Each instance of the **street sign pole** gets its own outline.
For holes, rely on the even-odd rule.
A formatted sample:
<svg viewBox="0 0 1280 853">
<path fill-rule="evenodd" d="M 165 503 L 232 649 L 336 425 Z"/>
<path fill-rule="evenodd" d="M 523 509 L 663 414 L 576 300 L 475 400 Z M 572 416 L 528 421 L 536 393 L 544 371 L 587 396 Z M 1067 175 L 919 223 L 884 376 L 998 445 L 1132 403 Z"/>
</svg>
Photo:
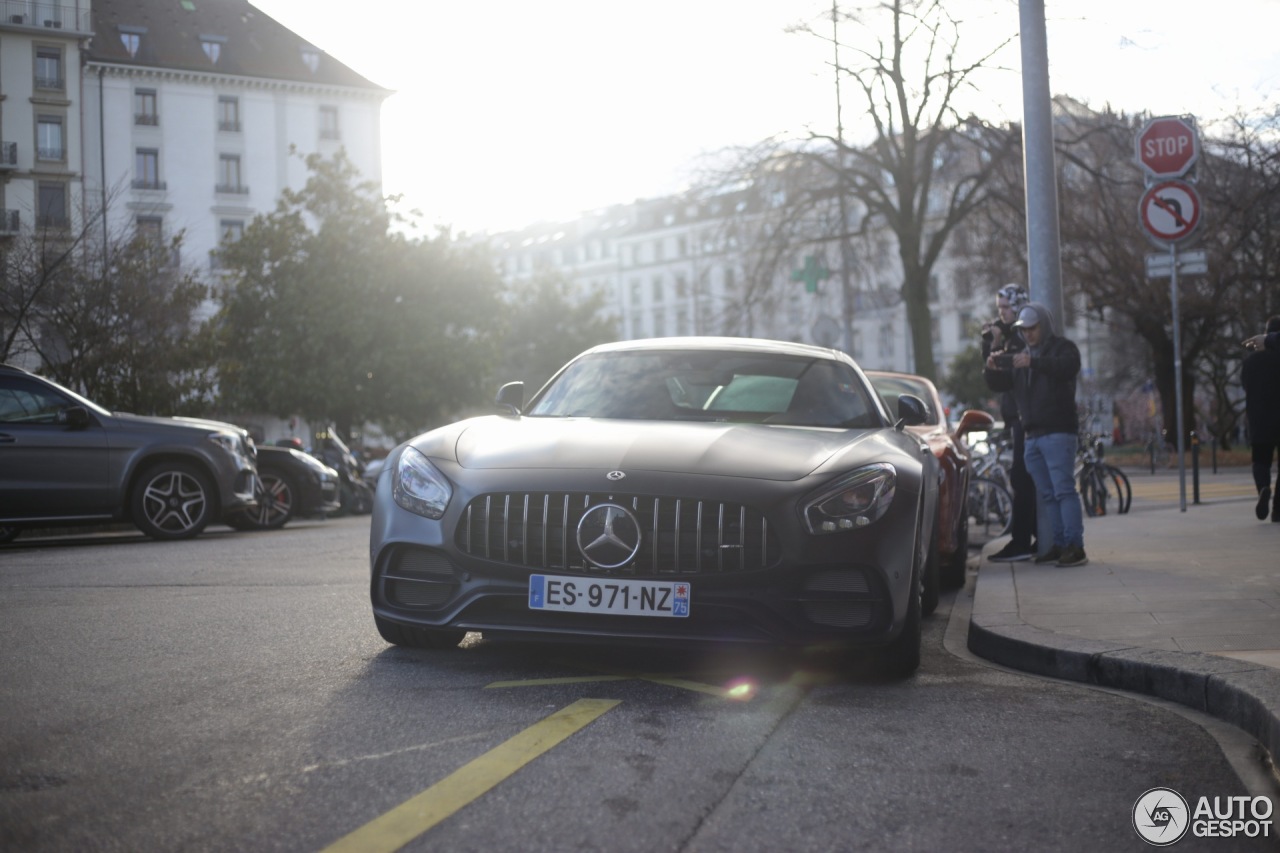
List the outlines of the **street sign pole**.
<svg viewBox="0 0 1280 853">
<path fill-rule="evenodd" d="M 1180 512 L 1187 512 L 1186 489 L 1185 451 L 1183 397 L 1182 357 L 1180 339 L 1179 305 L 1178 294 L 1178 263 L 1176 242 L 1171 242 L 1169 246 L 1171 267 L 1171 296 L 1173 323 L 1173 337 L 1175 380 L 1177 451 L 1179 472 Z"/>
</svg>

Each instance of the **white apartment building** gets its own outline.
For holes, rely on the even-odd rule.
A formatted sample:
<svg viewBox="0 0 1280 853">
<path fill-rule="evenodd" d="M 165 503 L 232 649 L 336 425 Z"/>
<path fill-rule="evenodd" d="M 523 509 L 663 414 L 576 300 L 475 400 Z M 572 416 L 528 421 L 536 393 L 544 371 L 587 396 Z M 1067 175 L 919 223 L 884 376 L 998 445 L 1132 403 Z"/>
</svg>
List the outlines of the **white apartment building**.
<svg viewBox="0 0 1280 853">
<path fill-rule="evenodd" d="M 342 148 L 366 181 L 381 183 L 380 109 L 390 90 L 377 86 L 242 0 L 92 0 L 92 30 L 83 65 L 84 191 L 94 204 L 107 203 L 111 234 L 131 227 L 164 239 L 184 231 L 182 266 L 216 277 L 218 245 L 236 239 L 253 216 L 273 210 L 284 188 L 301 188 L 308 175 L 301 155 L 316 153 L 330 157 Z"/>
<path fill-rule="evenodd" d="M 39 227 L 65 231 L 77 227 L 82 198 L 82 82 L 80 72 L 83 48 L 92 33 L 88 2 L 61 4 L 0 0 L 0 241 Z"/>
<path fill-rule="evenodd" d="M 584 291 L 604 292 L 607 312 L 617 320 L 620 339 L 692 335 L 737 335 L 788 340 L 846 349 L 867 369 L 916 371 L 905 307 L 898 296 L 901 278 L 888 236 L 881 234 L 853 247 L 850 280 L 852 344 L 848 343 L 837 245 L 817 243 L 800 248 L 793 257 L 767 274 L 760 271 L 751 240 L 732 224 L 758 202 L 746 191 L 694 202 L 682 196 L 638 201 L 587 214 L 572 222 L 539 225 L 489 238 L 508 281 L 524 281 L 544 270 L 559 271 Z M 943 371 L 957 354 L 974 343 L 973 325 L 994 316 L 994 292 L 1002 282 L 976 287 L 967 282 L 954 258 L 944 258 L 937 267 L 931 302 L 935 358 Z M 803 277 L 808 256 L 814 256 L 813 269 L 826 273 L 811 292 Z"/>
</svg>

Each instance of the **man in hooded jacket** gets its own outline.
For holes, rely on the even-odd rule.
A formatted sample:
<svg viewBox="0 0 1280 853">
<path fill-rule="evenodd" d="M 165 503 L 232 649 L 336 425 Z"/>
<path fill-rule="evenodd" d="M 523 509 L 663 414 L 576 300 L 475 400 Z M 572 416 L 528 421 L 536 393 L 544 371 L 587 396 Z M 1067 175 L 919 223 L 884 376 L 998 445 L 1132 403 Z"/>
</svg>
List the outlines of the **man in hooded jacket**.
<svg viewBox="0 0 1280 853">
<path fill-rule="evenodd" d="M 1246 397 L 1246 414 L 1252 448 L 1252 470 L 1259 497 L 1256 506 L 1256 518 L 1265 521 L 1268 511 L 1268 503 L 1272 495 L 1270 475 L 1273 457 L 1280 446 L 1280 349 L 1269 347 L 1257 339 L 1280 338 L 1280 315 L 1268 318 L 1265 336 L 1257 336 L 1252 347 L 1247 340 L 1245 345 L 1254 351 L 1243 361 L 1241 381 Z M 1278 480 L 1274 502 L 1269 509 L 1272 522 L 1280 522 L 1280 482 Z"/>
<path fill-rule="evenodd" d="M 1083 543 L 1083 512 L 1074 477 L 1074 467 L 1078 446 L 1078 418 L 1075 399 L 1077 378 L 1082 364 L 1078 347 L 1071 341 L 1055 333 L 1051 312 L 1040 303 L 1032 302 L 1020 310 L 1016 325 L 1028 347 L 1013 356 L 1011 367 L 992 358 L 988 360 L 989 384 L 994 390 L 1011 390 L 1026 436 L 1025 462 L 1053 528 L 1053 544 L 1034 558 L 1037 563 L 1055 562 L 1062 567 L 1082 566 L 1088 562 Z"/>
</svg>

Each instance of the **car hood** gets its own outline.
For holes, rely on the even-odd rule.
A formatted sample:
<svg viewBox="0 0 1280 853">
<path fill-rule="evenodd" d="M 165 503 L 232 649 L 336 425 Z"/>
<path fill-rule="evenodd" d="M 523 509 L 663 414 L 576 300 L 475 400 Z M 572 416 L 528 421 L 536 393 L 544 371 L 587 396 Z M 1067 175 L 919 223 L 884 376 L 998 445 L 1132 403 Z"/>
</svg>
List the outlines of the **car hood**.
<svg viewBox="0 0 1280 853">
<path fill-rule="evenodd" d="M 814 472 L 834 457 L 843 457 L 858 445 L 875 440 L 876 430 L 841 430 L 750 424 L 662 422 L 563 418 L 494 417 L 477 419 L 462 425 L 455 444 L 456 461 L 467 469 L 596 469 L 690 473 L 794 482 Z"/>
<path fill-rule="evenodd" d="M 195 418 L 181 417 L 146 416 L 120 412 L 112 412 L 111 417 L 122 425 L 144 425 L 152 427 L 160 426 L 185 431 L 197 430 L 205 432 L 229 432 L 239 435 L 245 432 L 242 428 L 229 423 Z"/>
</svg>

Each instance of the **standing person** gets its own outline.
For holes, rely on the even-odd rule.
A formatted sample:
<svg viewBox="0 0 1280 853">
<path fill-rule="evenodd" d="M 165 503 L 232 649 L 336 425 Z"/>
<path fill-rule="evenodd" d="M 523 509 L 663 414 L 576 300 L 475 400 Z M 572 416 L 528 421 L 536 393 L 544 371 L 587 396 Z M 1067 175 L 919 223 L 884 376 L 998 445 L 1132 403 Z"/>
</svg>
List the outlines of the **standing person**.
<svg viewBox="0 0 1280 853">
<path fill-rule="evenodd" d="M 1078 445 L 1078 419 L 1075 400 L 1076 384 L 1081 365 L 1078 347 L 1071 341 L 1054 333 L 1051 313 L 1045 306 L 1033 301 L 1020 310 L 1016 324 L 1028 348 L 1012 356 L 1011 363 L 1001 363 L 993 356 L 988 362 L 998 389 L 1004 381 L 1013 393 L 1026 435 L 1026 465 L 1042 501 L 1041 507 L 1051 518 L 1054 540 L 1052 546 L 1035 557 L 1036 564 L 1054 562 L 1063 567 L 1083 566 L 1088 562 L 1083 543 L 1083 513 L 1074 478 L 1074 466 Z"/>
<path fill-rule="evenodd" d="M 1266 347 L 1258 340 L 1264 336 L 1256 336 L 1245 341 L 1246 348 L 1254 350 L 1243 362 L 1241 379 L 1246 399 L 1246 413 L 1252 449 L 1252 471 L 1259 496 L 1255 511 L 1257 519 L 1265 521 L 1272 493 L 1270 475 L 1273 457 L 1280 446 L 1280 348 Z M 1280 315 L 1268 319 L 1266 327 L 1266 339 L 1275 339 L 1280 331 Z M 1274 504 L 1270 507 L 1271 522 L 1280 522 L 1280 480 L 1278 480 Z"/>
<path fill-rule="evenodd" d="M 994 561 L 1020 561 L 1029 559 L 1036 553 L 1032 538 L 1036 526 L 1035 503 L 1035 487 L 1025 465 L 1025 432 L 1011 391 L 1003 391 L 1000 397 L 1001 417 L 1011 434 L 1013 455 L 1009 476 L 1013 500 L 1010 542 L 989 557 Z M 982 355 L 984 364 L 991 355 L 1010 356 L 1025 349 L 1026 345 L 1014 324 L 1021 308 L 1029 302 L 1028 294 L 1020 285 L 1010 283 L 1000 288 L 996 298 L 998 314 L 997 319 L 984 325 L 982 331 Z M 992 390 L 998 390 L 985 370 L 984 376 Z"/>
</svg>

